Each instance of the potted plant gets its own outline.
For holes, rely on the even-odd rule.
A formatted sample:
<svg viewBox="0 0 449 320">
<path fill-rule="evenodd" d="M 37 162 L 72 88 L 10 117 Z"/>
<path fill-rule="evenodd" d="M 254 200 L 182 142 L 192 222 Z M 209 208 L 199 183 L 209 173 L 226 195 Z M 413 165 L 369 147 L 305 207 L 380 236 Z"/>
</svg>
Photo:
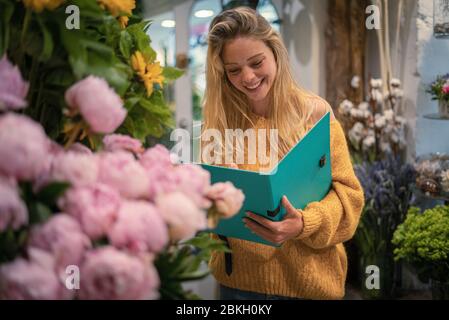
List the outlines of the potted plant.
<svg viewBox="0 0 449 320">
<path fill-rule="evenodd" d="M 432 100 L 438 100 L 439 111 L 439 115 L 443 118 L 449 119 L 449 72 L 445 75 L 441 75 L 437 76 L 436 80 L 431 83 L 428 87 L 426 91 L 432 95 Z"/>
<path fill-rule="evenodd" d="M 421 213 L 420 209 L 416 207 L 410 208 L 405 221 L 397 229 L 394 234 L 393 242 L 396 246 L 394 253 L 396 260 L 405 259 L 417 268 L 418 276 L 422 281 L 427 282 L 430 280 L 433 299 L 449 299 L 449 206 L 436 206 Z"/>
</svg>

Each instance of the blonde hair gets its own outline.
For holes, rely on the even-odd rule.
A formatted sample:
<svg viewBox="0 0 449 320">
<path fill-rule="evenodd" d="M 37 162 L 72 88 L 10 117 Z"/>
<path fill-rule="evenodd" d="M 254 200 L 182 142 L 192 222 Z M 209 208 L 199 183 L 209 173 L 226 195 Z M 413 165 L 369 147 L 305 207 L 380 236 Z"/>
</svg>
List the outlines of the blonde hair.
<svg viewBox="0 0 449 320">
<path fill-rule="evenodd" d="M 298 86 L 293 78 L 290 68 L 287 50 L 280 36 L 261 15 L 254 10 L 246 7 L 240 7 L 225 11 L 214 18 L 209 28 L 206 70 L 206 87 L 203 105 L 203 115 L 204 121 L 203 130 L 218 129 L 224 137 L 225 129 L 241 129 L 245 130 L 255 125 L 250 117 L 251 111 L 247 97 L 232 85 L 228 79 L 223 66 L 222 55 L 223 49 L 227 42 L 238 37 L 246 37 L 263 41 L 273 52 L 277 67 L 275 79 L 269 93 L 270 106 L 268 116 L 270 128 L 278 129 L 279 153 L 282 156 L 290 150 L 306 133 L 311 126 L 309 122 L 313 112 L 313 108 L 307 108 L 305 102 L 306 98 L 313 96 Z"/>
</svg>

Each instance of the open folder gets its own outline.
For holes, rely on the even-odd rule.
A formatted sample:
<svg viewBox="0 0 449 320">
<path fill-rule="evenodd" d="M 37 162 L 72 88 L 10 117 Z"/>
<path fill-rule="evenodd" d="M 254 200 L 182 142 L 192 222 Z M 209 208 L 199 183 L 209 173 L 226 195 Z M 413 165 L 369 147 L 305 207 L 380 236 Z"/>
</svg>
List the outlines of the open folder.
<svg viewBox="0 0 449 320">
<path fill-rule="evenodd" d="M 279 246 L 254 234 L 244 225 L 243 220 L 246 211 L 250 211 L 273 221 L 281 221 L 285 214 L 285 209 L 281 204 L 282 195 L 286 195 L 292 205 L 296 208 L 304 209 L 310 202 L 319 201 L 325 197 L 331 188 L 330 137 L 330 112 L 320 119 L 298 143 L 285 155 L 271 171 L 262 173 L 231 168 L 202 164 L 200 165 L 211 173 L 211 183 L 231 181 L 235 187 L 241 189 L 246 196 L 242 207 L 238 214 L 228 219 L 221 219 L 217 227 L 208 231 L 227 237 L 236 238 L 273 246 Z"/>
</svg>

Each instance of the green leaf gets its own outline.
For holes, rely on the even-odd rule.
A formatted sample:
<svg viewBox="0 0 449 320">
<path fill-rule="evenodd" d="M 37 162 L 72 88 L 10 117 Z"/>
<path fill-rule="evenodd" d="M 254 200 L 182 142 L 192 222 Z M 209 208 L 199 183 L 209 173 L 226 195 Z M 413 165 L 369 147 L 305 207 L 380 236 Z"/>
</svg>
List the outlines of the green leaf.
<svg viewBox="0 0 449 320">
<path fill-rule="evenodd" d="M 36 18 L 39 26 L 42 33 L 43 39 L 42 51 L 39 57 L 39 61 L 45 62 L 51 57 L 53 52 L 54 44 L 52 36 L 40 15 L 37 15 Z"/>
<path fill-rule="evenodd" d="M 182 76 L 184 73 L 184 71 L 180 69 L 173 67 L 164 67 L 163 70 L 162 74 L 166 80 L 175 80 Z"/>
<path fill-rule="evenodd" d="M 119 46 L 121 54 L 127 59 L 130 59 L 131 55 L 132 42 L 132 38 L 130 34 L 125 30 L 120 33 L 120 39 Z"/>
<path fill-rule="evenodd" d="M 10 34 L 10 24 L 11 18 L 13 14 L 14 9 L 14 5 L 10 2 L 4 2 L 2 1 L 0 5 L 0 24 L 2 32 L 0 32 L 0 56 L 1 58 L 9 46 Z"/>
<path fill-rule="evenodd" d="M 36 196 L 39 200 L 46 204 L 51 206 L 55 204 L 58 198 L 62 196 L 67 190 L 70 186 L 70 183 L 66 182 L 53 182 L 46 186 L 41 190 L 39 192 Z"/>
</svg>

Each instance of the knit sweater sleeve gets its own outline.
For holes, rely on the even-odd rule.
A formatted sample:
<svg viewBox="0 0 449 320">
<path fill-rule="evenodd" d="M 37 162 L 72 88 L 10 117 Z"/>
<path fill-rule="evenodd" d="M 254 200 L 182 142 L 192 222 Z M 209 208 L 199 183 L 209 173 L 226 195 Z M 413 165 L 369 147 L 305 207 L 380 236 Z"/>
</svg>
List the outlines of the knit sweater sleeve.
<svg viewBox="0 0 449 320">
<path fill-rule="evenodd" d="M 350 157 L 346 139 L 342 127 L 336 119 L 331 122 L 330 138 L 332 178 L 332 186 L 328 194 L 320 201 L 309 203 L 306 208 L 302 211 L 304 227 L 297 239 L 310 247 L 317 249 L 329 247 L 349 240 L 355 233 L 364 204 L 364 194 L 360 183 L 354 172 Z"/>
</svg>

